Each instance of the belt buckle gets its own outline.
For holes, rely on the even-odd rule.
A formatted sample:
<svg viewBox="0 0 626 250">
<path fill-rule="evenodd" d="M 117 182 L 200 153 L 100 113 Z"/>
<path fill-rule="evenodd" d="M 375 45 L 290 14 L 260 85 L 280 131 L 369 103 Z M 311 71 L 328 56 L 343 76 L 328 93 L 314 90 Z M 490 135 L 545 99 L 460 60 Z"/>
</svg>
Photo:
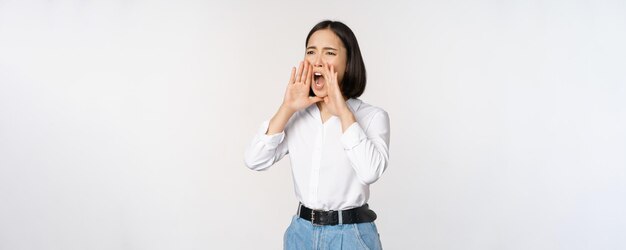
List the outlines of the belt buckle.
<svg viewBox="0 0 626 250">
<path fill-rule="evenodd" d="M 311 223 L 315 226 L 319 226 L 320 224 L 315 223 L 315 210 L 313 209 L 311 209 Z"/>
</svg>

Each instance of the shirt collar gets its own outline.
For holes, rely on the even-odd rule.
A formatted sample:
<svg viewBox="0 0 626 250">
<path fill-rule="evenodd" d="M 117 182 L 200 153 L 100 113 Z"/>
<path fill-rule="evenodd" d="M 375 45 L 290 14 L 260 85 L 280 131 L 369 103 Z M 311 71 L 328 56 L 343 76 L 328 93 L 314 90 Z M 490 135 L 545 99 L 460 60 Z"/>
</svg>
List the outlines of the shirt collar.
<svg viewBox="0 0 626 250">
<path fill-rule="evenodd" d="M 351 98 L 346 101 L 348 105 L 348 107 L 353 111 L 351 112 L 356 112 L 360 106 L 362 102 L 360 99 L 352 98 Z M 311 105 L 304 110 L 308 111 L 306 112 L 312 115 L 314 114 L 314 111 L 312 110 L 317 110 L 317 106 L 318 105 L 315 104 Z"/>
<path fill-rule="evenodd" d="M 355 98 L 351 98 L 347 100 L 348 106 L 353 110 L 351 111 L 355 112 L 357 111 L 359 107 L 362 102 L 361 100 Z"/>
</svg>

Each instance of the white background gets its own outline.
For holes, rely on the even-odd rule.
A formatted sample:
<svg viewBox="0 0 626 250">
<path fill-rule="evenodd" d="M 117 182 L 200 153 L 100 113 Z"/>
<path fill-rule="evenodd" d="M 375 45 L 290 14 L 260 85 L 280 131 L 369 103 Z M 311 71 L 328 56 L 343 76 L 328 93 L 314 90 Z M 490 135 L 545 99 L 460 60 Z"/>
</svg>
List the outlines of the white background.
<svg viewBox="0 0 626 250">
<path fill-rule="evenodd" d="M 360 43 L 368 72 L 368 86 L 362 100 L 388 110 L 391 120 L 391 160 L 387 172 L 372 188 L 371 207 L 379 214 L 378 226 L 385 249 L 564 249 L 626 249 L 626 1 L 412 1 L 402 2 L 375 1 L 227 1 L 8 1 L 0 0 L 0 249 L 281 249 L 283 233 L 296 209 L 288 158 L 264 173 L 251 171 L 243 165 L 243 151 L 262 121 L 271 117 L 280 104 L 291 67 L 303 58 L 305 37 L 312 26 L 323 19 L 342 20 L 354 30 Z"/>
</svg>

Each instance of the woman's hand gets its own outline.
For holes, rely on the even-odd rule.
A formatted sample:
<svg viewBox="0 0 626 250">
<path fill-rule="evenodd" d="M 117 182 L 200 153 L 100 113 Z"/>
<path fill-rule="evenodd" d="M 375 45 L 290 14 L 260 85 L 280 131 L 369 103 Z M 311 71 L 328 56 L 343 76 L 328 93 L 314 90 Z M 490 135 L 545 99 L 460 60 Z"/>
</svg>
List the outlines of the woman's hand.
<svg viewBox="0 0 626 250">
<path fill-rule="evenodd" d="M 327 86 L 327 96 L 323 98 L 324 103 L 325 103 L 329 113 L 340 118 L 342 125 L 343 131 L 356 121 L 355 117 L 351 111 L 348 107 L 340 88 L 338 84 L 338 74 L 332 65 L 324 64 L 324 70 L 322 71 L 322 75 L 325 79 Z"/>
<path fill-rule="evenodd" d="M 297 72 L 295 67 L 292 68 L 291 75 L 283 101 L 282 107 L 292 112 L 295 112 L 305 108 L 317 102 L 322 101 L 322 98 L 315 96 L 309 98 L 309 94 L 313 77 L 312 66 L 306 61 L 302 61 L 299 65 Z"/>
<path fill-rule="evenodd" d="M 296 74 L 296 69 L 292 67 L 291 75 L 284 97 L 283 103 L 282 104 L 277 112 L 270 121 L 268 127 L 266 134 L 270 135 L 282 132 L 291 116 L 296 112 L 309 106 L 314 103 L 322 101 L 322 98 L 316 96 L 314 97 L 309 97 L 309 93 L 313 76 L 312 68 L 308 62 L 300 62 L 299 67 Z"/>
</svg>

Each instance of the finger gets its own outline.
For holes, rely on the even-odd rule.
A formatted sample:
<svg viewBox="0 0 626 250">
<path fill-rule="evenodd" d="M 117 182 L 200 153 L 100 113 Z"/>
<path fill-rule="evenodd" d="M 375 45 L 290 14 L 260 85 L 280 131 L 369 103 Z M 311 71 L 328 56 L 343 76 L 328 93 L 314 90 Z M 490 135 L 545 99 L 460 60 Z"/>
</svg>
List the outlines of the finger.
<svg viewBox="0 0 626 250">
<path fill-rule="evenodd" d="M 302 73 L 304 63 L 302 60 L 299 64 L 299 65 L 296 75 L 296 81 L 299 81 L 301 79 Z"/>
<path fill-rule="evenodd" d="M 310 98 L 309 97 L 310 104 L 313 104 L 318 102 L 323 101 L 323 98 L 315 96 Z"/>
<path fill-rule="evenodd" d="M 331 65 L 327 63 L 325 63 L 325 67 L 326 71 L 330 72 L 330 70 L 332 65 Z"/>
<path fill-rule="evenodd" d="M 323 62 L 322 65 L 322 75 L 326 81 L 326 82 L 330 81 L 330 77 L 328 68 L 328 64 L 325 62 Z"/>
<path fill-rule="evenodd" d="M 330 93 L 334 93 L 337 83 L 336 73 L 334 70 L 334 66 L 329 64 L 327 65 L 326 66 L 327 70 L 326 75 L 327 73 L 327 81 Z"/>
<path fill-rule="evenodd" d="M 310 86 L 312 81 L 313 75 L 312 65 L 309 64 L 308 68 L 308 72 L 306 78 L 305 84 L 308 88 Z"/>
<path fill-rule="evenodd" d="M 333 81 L 333 85 L 336 84 L 337 84 L 337 75 L 334 68 L 334 65 L 330 65 L 330 69 L 329 71 L 331 78 L 332 76 Z"/>
<path fill-rule="evenodd" d="M 337 79 L 337 73 L 336 71 L 333 75 L 333 79 L 335 79 L 333 84 L 333 88 L 336 88 L 339 95 L 344 95 L 341 92 L 341 88 L 339 87 L 339 83 Z"/>
<path fill-rule="evenodd" d="M 295 80 L 295 78 L 296 68 L 294 67 L 293 66 L 291 72 L 290 77 L 289 84 L 293 84 Z"/>
<path fill-rule="evenodd" d="M 309 69 L 309 65 L 308 61 L 304 61 L 303 67 L 303 71 L 301 76 L 298 82 L 305 83 L 306 79 L 307 78 L 310 71 Z"/>
</svg>

